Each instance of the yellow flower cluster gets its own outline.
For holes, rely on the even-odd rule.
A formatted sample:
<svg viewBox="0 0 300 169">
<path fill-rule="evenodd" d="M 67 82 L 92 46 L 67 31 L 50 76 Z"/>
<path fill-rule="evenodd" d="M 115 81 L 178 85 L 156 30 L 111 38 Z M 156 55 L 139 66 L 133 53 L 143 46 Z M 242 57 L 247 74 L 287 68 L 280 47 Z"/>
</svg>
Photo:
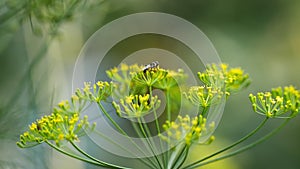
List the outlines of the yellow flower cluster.
<svg viewBox="0 0 300 169">
<path fill-rule="evenodd" d="M 272 89 L 271 92 L 258 92 L 256 96 L 252 94 L 249 95 L 250 100 L 252 104 L 253 110 L 259 114 L 265 115 L 266 117 L 271 118 L 288 118 L 293 117 L 297 114 L 298 114 L 300 107 L 300 92 L 293 86 L 289 86 L 282 88 L 280 87 Z M 292 114 L 288 115 L 285 114 L 289 112 Z"/>
<path fill-rule="evenodd" d="M 121 65 L 120 63 L 120 68 L 115 67 L 111 69 L 106 71 L 107 76 L 114 81 L 123 83 L 128 84 L 129 84 L 134 73 L 136 73 L 142 71 L 141 67 L 136 64 L 128 66 L 127 64 L 122 63 Z"/>
<path fill-rule="evenodd" d="M 78 89 L 76 91 L 76 96 L 77 96 L 82 99 L 87 100 L 98 103 L 101 101 L 105 100 L 112 95 L 113 92 L 116 87 L 114 83 L 112 82 L 107 82 L 99 81 L 95 84 L 91 85 L 91 83 L 86 83 L 85 82 L 84 87 L 82 90 Z"/>
<path fill-rule="evenodd" d="M 147 87 L 152 86 L 156 83 L 160 81 L 165 78 L 169 72 L 164 69 L 157 68 L 157 69 L 146 71 L 145 72 L 143 71 L 138 72 L 133 75 L 132 82 L 133 83 L 137 85 L 142 85 Z"/>
<path fill-rule="evenodd" d="M 130 89 L 131 81 L 134 75 L 138 72 L 142 71 L 142 67 L 141 67 L 136 64 L 132 65 L 128 65 L 123 63 L 121 63 L 119 67 L 115 67 L 111 69 L 106 71 L 107 76 L 114 82 L 114 84 L 116 87 L 114 91 L 114 95 L 119 98 L 125 97 L 124 96 L 124 95 L 128 95 L 130 93 Z"/>
<path fill-rule="evenodd" d="M 210 124 L 208 129 L 207 130 L 206 123 L 206 118 L 205 118 L 201 115 L 197 116 L 193 118 L 189 118 L 191 117 L 187 115 L 185 117 L 179 116 L 178 115 L 177 121 L 166 121 L 166 122 L 163 126 L 165 133 L 164 135 L 162 134 L 159 135 L 161 139 L 167 142 L 172 146 L 174 146 L 180 142 L 183 141 L 189 146 L 192 142 L 198 142 L 199 138 L 204 134 L 210 129 L 214 127 L 214 123 Z M 207 144 L 211 143 L 214 139 L 214 136 L 210 136 L 212 137 L 205 143 Z"/>
<path fill-rule="evenodd" d="M 143 116 L 147 114 L 152 112 L 160 106 L 160 101 L 157 96 L 152 96 L 151 98 L 149 94 L 145 94 L 147 95 L 131 95 L 127 96 L 123 99 L 120 99 L 118 104 L 114 101 L 113 100 L 112 104 L 115 109 L 117 113 L 120 117 L 131 118 L 138 118 Z"/>
<path fill-rule="evenodd" d="M 213 104 L 217 103 L 221 98 L 222 97 L 224 92 L 220 91 L 220 89 L 216 89 L 211 87 L 203 86 L 194 86 L 189 89 L 188 93 L 184 93 L 187 99 L 191 101 L 194 105 L 200 106 L 203 108 L 207 108 Z"/>
<path fill-rule="evenodd" d="M 29 130 L 23 133 L 20 137 L 20 142 L 17 143 L 18 146 L 23 147 L 28 147 L 36 145 L 41 143 L 45 141 L 54 141 L 59 147 L 63 141 L 77 141 L 80 136 L 85 134 L 84 130 L 93 129 L 89 126 L 87 115 L 81 120 L 79 116 L 79 112 L 78 108 L 83 106 L 78 102 L 78 97 L 73 95 L 72 100 L 72 105 L 67 101 L 63 101 L 59 103 L 57 108 L 54 109 L 52 114 L 45 116 L 33 123 L 29 126 Z M 80 106 L 74 104 L 78 103 Z"/>
<path fill-rule="evenodd" d="M 223 87 L 225 91 L 229 93 L 238 91 L 246 87 L 250 84 L 249 76 L 248 74 L 244 74 L 244 71 L 240 68 L 234 68 L 228 69 L 228 65 L 226 64 L 220 64 L 220 66 L 218 66 L 214 64 L 210 65 L 207 65 L 207 67 L 206 71 L 202 73 L 198 71 L 198 76 L 201 81 L 207 86 L 209 86 L 215 88 L 219 88 L 223 89 Z"/>
<path fill-rule="evenodd" d="M 143 95 L 149 93 L 149 87 L 158 89 L 167 90 L 174 86 L 178 85 L 178 83 L 183 82 L 186 77 L 187 77 L 183 70 L 179 69 L 178 71 L 168 70 L 163 69 L 158 66 L 154 68 L 143 70 L 144 66 L 139 66 L 136 64 L 128 66 L 128 65 L 122 63 L 119 67 L 115 67 L 107 71 L 106 72 L 109 78 L 113 80 L 115 84 L 116 88 L 114 94 L 120 98 L 124 97 L 124 95 L 130 95 L 128 94 L 137 95 Z"/>
<path fill-rule="evenodd" d="M 248 74 L 244 74 L 244 71 L 240 68 L 235 68 L 227 69 L 228 65 L 224 64 L 221 64 L 222 70 L 224 74 L 225 78 L 225 84 L 227 93 L 228 92 L 235 92 L 240 90 L 248 86 L 250 83 L 249 75 Z"/>
</svg>

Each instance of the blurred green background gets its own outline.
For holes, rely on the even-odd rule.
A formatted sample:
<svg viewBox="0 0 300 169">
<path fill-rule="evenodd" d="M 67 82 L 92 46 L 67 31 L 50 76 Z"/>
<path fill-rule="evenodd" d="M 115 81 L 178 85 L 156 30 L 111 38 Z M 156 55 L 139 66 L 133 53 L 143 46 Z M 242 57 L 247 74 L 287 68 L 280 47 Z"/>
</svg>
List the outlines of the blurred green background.
<svg viewBox="0 0 300 169">
<path fill-rule="evenodd" d="M 299 74 L 300 70 L 300 1 L 294 0 L 287 1 L 281 0 L 262 0 L 242 1 L 237 0 L 217 1 L 191 0 L 187 1 L 171 0 L 149 1 L 131 0 L 90 1 L 58 0 L 35 2 L 31 1 L 4 0 L 0 2 L 0 134 L 0 168 L 92 168 L 86 165 L 66 157 L 57 153 L 46 146 L 40 146 L 30 149 L 18 149 L 15 144 L 19 136 L 31 122 L 42 115 L 49 113 L 54 104 L 63 99 L 67 99 L 71 95 L 72 73 L 76 59 L 85 42 L 94 32 L 107 23 L 118 18 L 132 13 L 153 11 L 172 14 L 183 18 L 194 24 L 204 32 L 215 46 L 222 60 L 232 66 L 239 66 L 249 73 L 253 82 L 250 87 L 228 100 L 223 118 L 215 134 L 216 140 L 208 151 L 215 150 L 240 138 L 256 126 L 263 119 L 252 112 L 248 97 L 248 93 L 268 90 L 273 87 L 292 84 L 300 88 Z M 299 116 L 293 120 L 278 134 L 257 147 L 235 157 L 208 166 L 207 168 L 260 169 L 280 169 L 284 168 L 293 169 L 300 169 L 300 131 Z M 280 121 L 274 120 L 263 133 L 276 126 Z M 204 149 L 197 147 L 192 158 L 194 158 Z M 60 3 L 64 3 L 63 8 Z"/>
</svg>

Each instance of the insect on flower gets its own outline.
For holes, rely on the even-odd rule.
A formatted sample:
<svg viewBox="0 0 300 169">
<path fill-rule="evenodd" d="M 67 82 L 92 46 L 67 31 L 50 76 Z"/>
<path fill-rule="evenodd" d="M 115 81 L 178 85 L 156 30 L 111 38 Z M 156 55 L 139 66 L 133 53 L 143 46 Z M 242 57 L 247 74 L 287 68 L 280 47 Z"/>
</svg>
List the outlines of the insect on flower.
<svg viewBox="0 0 300 169">
<path fill-rule="evenodd" d="M 159 65 L 159 62 L 157 61 L 155 61 L 149 64 L 145 65 L 146 66 L 142 69 L 144 73 L 148 70 L 157 69 Z"/>
<path fill-rule="evenodd" d="M 155 80 L 156 76 L 156 73 L 153 72 L 157 72 L 159 67 L 159 63 L 158 61 L 154 61 L 149 64 L 146 64 L 141 70 L 141 71 L 136 74 L 132 79 L 130 85 L 130 91 L 129 93 L 133 95 L 142 95 L 149 94 L 149 84 L 147 83 L 151 83 L 153 81 L 157 81 Z"/>
</svg>

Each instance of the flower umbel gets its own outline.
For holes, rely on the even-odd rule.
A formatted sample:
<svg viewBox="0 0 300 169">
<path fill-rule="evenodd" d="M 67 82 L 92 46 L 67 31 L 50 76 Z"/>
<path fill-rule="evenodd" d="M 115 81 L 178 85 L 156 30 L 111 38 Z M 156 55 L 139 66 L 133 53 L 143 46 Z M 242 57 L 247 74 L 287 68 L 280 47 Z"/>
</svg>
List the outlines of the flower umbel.
<svg viewBox="0 0 300 169">
<path fill-rule="evenodd" d="M 189 118 L 191 117 L 187 115 L 185 117 L 179 116 L 178 117 L 177 121 L 166 121 L 166 122 L 163 126 L 164 129 L 166 134 L 164 135 L 160 135 L 160 138 L 165 141 L 169 143 L 172 147 L 179 143 L 177 142 L 184 141 L 187 146 L 191 145 L 191 143 L 195 142 L 197 143 L 199 139 L 203 134 L 207 133 L 210 129 L 214 127 L 213 123 L 209 125 L 209 129 L 207 129 L 206 124 L 206 118 L 205 118 L 201 115 L 197 116 L 193 118 Z M 211 143 L 214 139 L 214 136 L 210 136 L 212 137 L 205 143 L 207 144 Z"/>
<path fill-rule="evenodd" d="M 93 130 L 95 123 L 92 127 L 89 124 L 87 115 L 80 119 L 80 113 L 84 107 L 85 107 L 86 103 L 82 97 L 74 94 L 71 98 L 71 103 L 67 100 L 62 101 L 54 108 L 52 113 L 41 118 L 34 122 L 29 126 L 29 130 L 23 133 L 20 137 L 20 142 L 16 143 L 21 147 L 27 147 L 34 146 L 41 143 L 45 141 L 54 141 L 58 147 L 61 145 L 63 141 L 78 141 L 80 136 L 86 135 L 86 131 Z"/>
<path fill-rule="evenodd" d="M 298 114 L 300 106 L 300 92 L 297 90 L 292 86 L 282 88 L 280 87 L 272 89 L 271 92 L 258 92 L 256 96 L 252 94 L 249 95 L 250 100 L 252 104 L 253 110 L 259 114 L 265 115 L 269 118 L 289 118 L 293 117 Z M 288 112 L 292 113 L 290 115 L 286 115 L 286 113 L 290 113 Z"/>
<path fill-rule="evenodd" d="M 202 108 L 206 108 L 213 104 L 214 104 L 218 103 L 223 95 L 224 92 L 220 91 L 219 89 L 215 89 L 211 87 L 201 86 L 194 86 L 189 89 L 188 93 L 184 93 L 188 100 L 190 100 L 193 104 L 197 106 L 201 106 Z"/>
<path fill-rule="evenodd" d="M 58 147 L 61 145 L 63 141 L 78 141 L 80 136 L 85 135 L 84 130 L 92 130 L 93 128 L 89 124 L 87 115 L 82 119 L 80 119 L 78 111 L 74 107 L 70 105 L 68 101 L 64 101 L 59 103 L 57 108 L 55 108 L 52 114 L 45 116 L 33 123 L 29 126 L 29 130 L 23 133 L 20 137 L 20 142 L 16 143 L 21 147 L 27 147 L 34 146 L 41 143 L 45 141 L 54 141 Z"/>
<path fill-rule="evenodd" d="M 217 65 L 213 64 L 211 65 L 207 65 L 207 67 L 206 71 L 202 73 L 198 71 L 198 76 L 201 81 L 207 86 L 210 86 L 214 88 L 224 88 L 225 86 L 225 91 L 229 93 L 228 94 L 232 92 L 236 92 L 246 87 L 250 84 L 249 76 L 248 74 L 244 74 L 244 71 L 240 68 L 234 68 L 228 69 L 228 65 L 226 64 L 220 64 L 219 68 Z"/>
<path fill-rule="evenodd" d="M 113 82 L 99 81 L 95 84 L 91 85 L 91 83 L 86 83 L 85 82 L 84 87 L 82 90 L 78 89 L 76 91 L 76 96 L 84 100 L 90 100 L 88 101 L 99 103 L 100 101 L 104 101 L 109 97 L 113 94 L 112 93 L 116 87 L 114 83 Z"/>
<path fill-rule="evenodd" d="M 111 79 L 116 82 L 124 83 L 128 85 L 129 84 L 132 77 L 132 74 L 142 71 L 142 69 L 136 64 L 128 66 L 127 64 L 122 63 L 119 68 L 115 67 L 111 69 L 106 71 L 107 76 Z"/>
<path fill-rule="evenodd" d="M 228 70 L 227 69 L 227 65 L 223 64 L 221 66 L 225 76 L 225 81 L 226 91 L 232 93 L 230 92 L 235 92 L 247 87 L 250 83 L 249 75 L 244 73 L 244 71 L 240 68 L 232 68 Z"/>
<path fill-rule="evenodd" d="M 123 96 L 128 94 L 130 91 L 130 85 L 132 77 L 138 72 L 142 71 L 142 68 L 136 64 L 132 65 L 128 65 L 123 63 L 118 67 L 115 67 L 111 69 L 106 71 L 107 76 L 113 81 L 116 87 L 114 91 L 115 96 L 116 96 L 119 98 L 125 97 Z"/>
<path fill-rule="evenodd" d="M 152 96 L 151 98 L 149 94 L 145 94 L 147 95 L 131 95 L 127 96 L 123 99 L 120 99 L 118 104 L 114 100 L 112 103 L 113 107 L 115 108 L 116 112 L 120 117 L 131 118 L 138 118 L 143 116 L 151 112 L 156 109 L 160 106 L 160 101 L 157 96 Z"/>
<path fill-rule="evenodd" d="M 153 70 L 153 69 L 145 71 L 146 72 L 142 71 L 137 73 L 133 75 L 132 82 L 132 83 L 144 85 L 148 87 L 153 85 L 166 77 L 168 73 L 169 72 L 164 69 L 158 68 Z"/>
</svg>

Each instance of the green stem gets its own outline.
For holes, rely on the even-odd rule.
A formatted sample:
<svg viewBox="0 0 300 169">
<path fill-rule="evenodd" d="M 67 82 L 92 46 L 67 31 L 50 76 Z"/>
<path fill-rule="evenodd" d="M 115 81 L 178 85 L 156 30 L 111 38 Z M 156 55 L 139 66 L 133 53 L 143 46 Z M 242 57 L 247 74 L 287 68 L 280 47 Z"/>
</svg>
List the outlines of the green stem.
<svg viewBox="0 0 300 169">
<path fill-rule="evenodd" d="M 95 158 L 88 154 L 79 147 L 72 141 L 70 141 L 70 142 L 74 148 L 84 155 L 85 156 L 90 159 L 98 163 L 100 163 L 108 167 L 115 168 L 124 169 L 128 169 L 127 167 L 119 166 L 108 163 L 105 162 Z"/>
<path fill-rule="evenodd" d="M 45 143 L 46 143 L 51 147 L 53 148 L 59 152 L 68 156 L 74 158 L 78 160 L 80 160 L 84 162 L 85 162 L 99 166 L 105 167 L 107 166 L 100 163 L 86 159 L 81 157 L 74 154 L 72 154 L 68 152 L 67 152 L 51 143 L 49 141 L 45 141 Z"/>
<path fill-rule="evenodd" d="M 148 137 L 146 133 L 143 125 L 141 124 L 143 124 L 141 120 L 141 119 L 138 118 L 138 121 L 140 129 L 150 149 L 160 169 L 161 167 L 161 169 L 164 167 L 162 167 L 160 162 L 155 153 L 152 146 L 151 142 L 150 142 Z"/>
<path fill-rule="evenodd" d="M 134 121 L 131 121 L 131 124 L 136 133 L 138 137 L 142 138 L 143 136 L 137 125 Z"/>
<path fill-rule="evenodd" d="M 167 119 L 170 123 L 171 119 L 171 110 L 170 97 L 170 93 L 169 89 L 166 89 L 167 104 Z M 166 163 L 168 163 L 168 159 L 170 158 L 170 150 L 168 150 L 166 154 L 165 160 L 166 158 Z"/>
<path fill-rule="evenodd" d="M 189 150 L 190 147 L 186 147 L 185 150 L 186 148 L 185 152 L 186 151 L 183 158 L 178 166 L 175 167 L 179 169 L 182 165 L 183 165 L 186 160 L 188 156 Z"/>
<path fill-rule="evenodd" d="M 155 121 L 156 127 L 158 134 L 162 133 L 160 131 L 159 123 L 157 115 L 155 108 L 153 109 Z M 154 97 L 152 95 L 152 86 L 149 86 L 149 87 L 150 98 Z"/>
<path fill-rule="evenodd" d="M 170 121 L 171 121 L 171 117 L 172 119 L 171 114 L 170 97 L 170 90 L 168 89 L 166 89 L 167 104 L 167 120 Z"/>
<path fill-rule="evenodd" d="M 152 146 L 152 150 L 153 148 L 154 152 L 158 152 L 157 147 L 156 148 L 155 143 L 153 140 L 151 132 L 149 128 L 144 119 L 145 118 L 141 118 L 143 127 L 145 131 L 147 136 L 149 136 L 146 138 L 150 140 L 148 141 L 152 144 L 151 145 L 155 145 L 154 146 Z M 160 139 L 160 147 L 162 151 L 162 144 Z M 162 160 L 163 162 L 161 163 L 164 163 L 164 161 Z M 154 154 L 155 156 L 155 153 Z"/>
<path fill-rule="evenodd" d="M 214 162 L 236 155 L 245 151 L 265 141 L 275 134 L 287 124 L 290 119 L 286 119 L 280 126 L 273 130 L 269 133 L 263 137 L 256 141 L 235 151 L 225 155 L 217 158 L 215 159 L 210 160 L 206 162 L 201 163 L 199 162 L 196 164 L 191 165 L 184 167 L 184 169 L 193 168 L 201 166 Z M 266 119 L 268 119 L 267 117 Z M 202 161 L 204 161 L 203 159 Z"/>
<path fill-rule="evenodd" d="M 114 119 L 111 119 L 113 118 L 109 115 L 100 102 L 97 102 L 97 103 L 101 110 L 104 114 L 109 120 L 119 131 L 120 132 L 124 135 L 128 136 L 127 135 L 127 133 L 116 123 Z"/>
<path fill-rule="evenodd" d="M 138 137 L 142 138 L 143 136 L 141 132 L 138 128 L 138 127 L 135 123 L 131 121 L 131 123 L 135 131 L 138 135 Z M 156 165 L 154 161 L 153 163 L 153 160 L 150 158 L 145 158 L 154 166 L 150 166 L 150 164 L 148 165 L 151 169 L 152 168 L 154 167 L 154 169 Z M 143 141 L 142 143 L 146 146 L 148 146 L 146 145 L 148 144 Z"/>
<path fill-rule="evenodd" d="M 189 147 L 185 144 L 184 145 L 180 152 L 177 156 L 176 160 L 173 161 L 176 161 L 172 164 L 171 169 L 175 168 L 175 166 L 177 165 L 177 161 L 178 162 L 182 163 L 182 164 L 179 164 L 178 167 L 176 167 L 177 168 L 179 168 L 183 163 L 184 161 L 182 162 L 181 160 L 180 162 L 180 157 L 181 159 L 183 155 L 184 155 L 183 160 L 187 159 L 186 158 L 187 154 L 184 154 L 185 153 L 183 152 L 188 151 Z"/>
<path fill-rule="evenodd" d="M 156 109 L 154 107 L 154 115 L 156 128 L 158 135 L 161 133 L 160 128 L 159 121 L 157 115 Z M 153 91 L 151 84 L 149 87 L 149 92 L 151 99 L 153 96 L 152 89 Z M 162 161 L 164 162 L 162 162 L 165 167 L 167 164 L 163 153 L 162 156 Z M 160 144 L 160 149 L 163 150 L 163 148 L 161 140 L 159 140 Z"/>
<path fill-rule="evenodd" d="M 202 113 L 200 113 L 201 111 L 201 106 L 199 106 L 199 114 L 200 114 L 204 117 L 206 118 L 207 113 L 209 109 L 209 107 L 205 107 L 203 108 Z"/>
<path fill-rule="evenodd" d="M 251 132 L 242 138 L 230 145 L 222 149 L 217 152 L 210 155 L 187 166 L 185 167 L 189 168 L 191 166 L 196 165 L 196 164 L 206 160 L 215 156 L 230 149 L 244 141 L 253 135 L 260 129 L 262 128 L 268 119 L 269 118 L 265 118 L 259 125 L 258 127 L 257 127 Z"/>
<path fill-rule="evenodd" d="M 126 137 L 133 143 L 136 148 L 138 148 L 139 151 L 145 155 L 145 154 L 141 148 L 134 142 L 122 128 L 117 124 L 107 112 L 104 108 L 101 103 L 97 103 L 99 107 L 105 115 L 114 126 Z M 151 165 L 146 162 L 147 161 L 140 160 L 144 163 L 147 163 L 147 165 Z M 150 163 L 152 163 L 153 164 L 151 160 L 149 158 Z M 139 157 L 138 159 L 140 159 Z"/>
<path fill-rule="evenodd" d="M 127 149 L 125 148 L 121 145 L 117 143 L 112 139 L 111 139 L 104 134 L 97 130 L 94 130 L 95 133 L 99 135 L 99 136 L 103 138 L 112 144 L 129 153 L 133 155 L 133 153 Z"/>
<path fill-rule="evenodd" d="M 174 161 L 180 161 L 177 159 L 180 159 L 180 156 L 182 159 L 181 155 L 182 156 L 184 152 L 189 150 L 189 147 L 185 144 L 179 155 L 178 155 L 176 160 Z M 197 114 L 200 115 L 200 114 L 204 116 L 208 110 L 208 109 L 207 107 L 202 109 L 202 113 L 201 111 L 201 107 L 200 106 Z M 181 160 L 181 162 L 178 166 L 177 168 L 181 167 L 186 159 L 187 158 L 187 154 L 186 153 L 182 162 Z M 172 166 L 172 168 L 176 166 L 174 165 L 177 165 L 175 162 Z M 199 125 L 200 121 L 199 120 L 197 125 Z M 195 132 L 191 133 L 194 134 L 194 133 Z"/>
</svg>

